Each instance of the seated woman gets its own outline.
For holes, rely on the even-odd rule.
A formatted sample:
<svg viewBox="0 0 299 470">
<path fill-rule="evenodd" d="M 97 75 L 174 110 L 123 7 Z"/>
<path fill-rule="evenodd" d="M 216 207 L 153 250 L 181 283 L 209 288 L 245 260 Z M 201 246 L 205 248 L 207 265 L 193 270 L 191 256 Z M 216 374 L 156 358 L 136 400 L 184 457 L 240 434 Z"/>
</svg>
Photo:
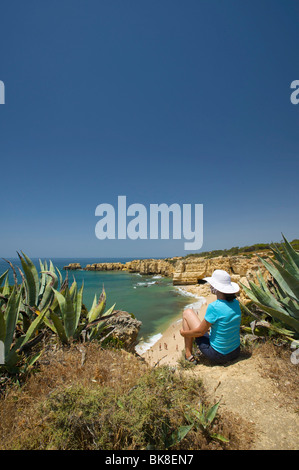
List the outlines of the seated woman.
<svg viewBox="0 0 299 470">
<path fill-rule="evenodd" d="M 196 313 L 191 309 L 186 309 L 183 314 L 183 328 L 179 331 L 185 340 L 185 358 L 191 362 L 195 361 L 192 351 L 193 339 L 197 345 L 202 354 L 215 364 L 222 364 L 235 359 L 240 355 L 240 334 L 241 312 L 239 304 L 235 294 L 239 291 L 239 286 L 235 283 L 231 281 L 231 277 L 226 271 L 220 270 L 215 270 L 211 277 L 203 278 L 210 284 L 212 293 L 217 294 L 217 300 L 208 305 L 204 319 L 201 322 Z"/>
</svg>

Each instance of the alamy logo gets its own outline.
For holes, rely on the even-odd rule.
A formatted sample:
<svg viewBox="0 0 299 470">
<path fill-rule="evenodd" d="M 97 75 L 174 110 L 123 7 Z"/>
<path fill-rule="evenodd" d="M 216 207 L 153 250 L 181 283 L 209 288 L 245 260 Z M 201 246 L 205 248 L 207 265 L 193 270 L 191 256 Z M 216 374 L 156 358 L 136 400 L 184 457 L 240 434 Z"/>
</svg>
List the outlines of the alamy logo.
<svg viewBox="0 0 299 470">
<path fill-rule="evenodd" d="M 293 91 L 290 97 L 291 103 L 295 105 L 297 105 L 299 102 L 299 80 L 294 80 L 291 84 L 290 88 L 293 89 L 295 89 L 295 91 Z"/>
<path fill-rule="evenodd" d="M 5 363 L 5 353 L 4 342 L 0 340 L 0 365 Z"/>
<path fill-rule="evenodd" d="M 0 104 L 5 104 L 5 89 L 4 82 L 0 80 Z"/>
<path fill-rule="evenodd" d="M 170 227 L 172 218 L 172 238 L 178 240 L 183 239 L 189 241 L 184 243 L 184 250 L 198 250 L 202 247 L 203 241 L 203 204 L 194 204 L 194 221 L 192 224 L 192 204 L 186 204 L 181 205 L 174 203 L 169 206 L 165 203 L 157 204 L 150 204 L 149 211 L 149 215 L 146 207 L 142 204 L 135 203 L 127 207 L 126 196 L 118 196 L 118 201 L 117 214 L 112 204 L 103 203 L 97 206 L 94 214 L 100 218 L 96 225 L 95 230 L 96 237 L 101 240 L 108 239 L 124 239 L 128 238 L 133 240 L 150 238 L 152 240 L 161 239 L 165 240 L 170 239 Z"/>
</svg>

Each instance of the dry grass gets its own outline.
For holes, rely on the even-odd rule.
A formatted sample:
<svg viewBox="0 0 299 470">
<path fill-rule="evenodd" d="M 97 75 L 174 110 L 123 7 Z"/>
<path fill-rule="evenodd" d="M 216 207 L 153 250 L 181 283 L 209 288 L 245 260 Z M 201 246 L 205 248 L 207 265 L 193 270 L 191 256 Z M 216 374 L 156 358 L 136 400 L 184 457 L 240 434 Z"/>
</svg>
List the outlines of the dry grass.
<svg viewBox="0 0 299 470">
<path fill-rule="evenodd" d="M 20 440 L 21 442 L 25 435 L 33 432 L 39 422 L 40 406 L 53 393 L 76 385 L 88 388 L 97 388 L 101 385 L 109 386 L 115 390 L 115 394 L 122 393 L 134 385 L 137 376 L 146 370 L 146 366 L 133 356 L 125 351 L 102 350 L 96 343 L 89 343 L 85 346 L 81 345 L 74 345 L 68 348 L 54 348 L 46 352 L 40 360 L 38 371 L 30 376 L 21 388 L 16 385 L 7 388 L 6 392 L 0 403 L 0 448 L 11 449 Z"/>
<path fill-rule="evenodd" d="M 299 372 L 298 374 L 299 365 L 292 364 L 290 359 L 291 351 L 289 347 L 284 345 L 278 346 L 269 341 L 268 341 L 254 348 L 253 349 L 253 354 L 260 359 L 260 373 L 265 377 L 270 378 L 277 389 L 277 393 L 280 397 L 285 406 L 292 407 L 295 411 L 299 412 L 299 397 L 298 393 L 299 385 Z"/>
<path fill-rule="evenodd" d="M 74 345 L 68 348 L 53 348 L 44 353 L 39 363 L 39 370 L 28 378 L 22 387 L 8 387 L 0 403 L 0 449 L 144 449 L 149 442 L 158 449 L 166 448 L 165 433 L 169 435 L 169 431 L 186 424 L 185 413 L 189 406 L 197 407 L 199 400 L 204 402 L 204 391 L 199 380 L 187 378 L 182 373 L 174 373 L 166 367 L 151 369 L 137 357 L 121 350 L 103 350 L 93 343 L 83 345 Z M 196 427 L 190 431 L 182 442 L 176 445 L 171 449 L 245 449 L 251 447 L 246 424 L 232 416 L 223 416 L 219 415 L 213 424 L 211 431 L 229 437 L 229 443 L 225 444 L 210 438 L 209 434 Z"/>
</svg>

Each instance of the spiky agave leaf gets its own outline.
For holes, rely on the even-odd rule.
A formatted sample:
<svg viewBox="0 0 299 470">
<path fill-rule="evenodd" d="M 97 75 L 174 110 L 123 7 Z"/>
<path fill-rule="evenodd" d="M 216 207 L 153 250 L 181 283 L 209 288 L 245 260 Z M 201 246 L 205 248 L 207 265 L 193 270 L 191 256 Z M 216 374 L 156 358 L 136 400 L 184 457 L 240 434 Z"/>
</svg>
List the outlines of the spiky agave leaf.
<svg viewBox="0 0 299 470">
<path fill-rule="evenodd" d="M 1 285 L 5 277 L 5 281 L 4 286 L 1 290 L 0 299 L 0 309 L 1 309 L 3 304 L 8 302 L 8 298 L 10 294 L 10 288 L 8 278 L 8 270 L 1 276 L 0 281 L 0 285 Z"/>
<path fill-rule="evenodd" d="M 259 309 L 289 326 L 295 330 L 295 331 L 299 331 L 299 319 L 297 315 L 295 315 L 294 311 L 288 311 L 286 308 L 286 304 L 284 307 L 270 292 L 270 294 L 263 291 L 257 286 L 254 283 L 250 282 L 251 290 L 241 283 L 241 285 L 247 295 Z M 293 304 L 289 304 L 290 306 Z M 292 299 L 289 300 L 292 301 Z"/>
<path fill-rule="evenodd" d="M 218 410 L 219 404 L 220 406 L 220 401 L 219 401 L 208 409 L 206 413 L 206 419 L 209 424 L 211 424 L 215 418 Z"/>
<path fill-rule="evenodd" d="M 14 282 L 16 286 L 18 285 L 18 281 L 16 272 L 15 268 L 11 262 L 11 261 L 8 260 L 4 258 L 2 259 L 7 262 L 10 266 L 13 272 L 13 274 Z M 1 282 L 0 280 L 0 284 L 1 286 Z"/>
<path fill-rule="evenodd" d="M 9 296 L 11 291 L 9 282 L 8 275 L 7 275 L 5 279 L 5 282 L 2 290 L 2 294 L 4 297 L 8 297 Z"/>
<path fill-rule="evenodd" d="M 105 313 L 98 318 L 89 323 L 86 327 L 86 330 L 91 330 L 89 334 L 89 339 L 92 340 L 97 339 L 100 335 L 106 326 L 106 321 L 116 315 L 119 312 L 117 311 L 114 312 L 114 308 L 116 304 L 113 305 L 113 306 L 108 309 Z"/>
<path fill-rule="evenodd" d="M 250 289 L 243 284 L 241 282 L 240 284 L 249 298 L 255 303 L 258 302 L 265 305 L 275 309 L 279 309 L 283 314 L 283 309 L 279 303 L 273 295 L 269 292 L 267 292 L 263 290 L 251 281 L 249 281 Z"/>
<path fill-rule="evenodd" d="M 63 278 L 60 270 L 56 267 L 56 270 L 58 273 L 60 286 L 62 286 L 63 282 Z"/>
<path fill-rule="evenodd" d="M 51 308 L 49 309 L 50 313 L 50 317 L 53 323 L 53 327 L 52 325 L 50 326 L 51 328 L 58 336 L 63 343 L 68 343 L 68 339 L 66 334 L 65 329 L 61 320 L 58 315 L 54 312 L 53 312 Z"/>
<path fill-rule="evenodd" d="M 288 313 L 285 309 L 284 311 L 269 307 L 258 302 L 255 302 L 256 306 L 274 318 L 275 318 L 284 323 L 292 328 L 296 331 L 299 332 L 299 321 L 295 318 L 288 314 Z"/>
<path fill-rule="evenodd" d="M 75 310 L 75 332 L 77 328 L 78 327 L 81 315 L 82 310 L 83 298 L 83 294 L 84 284 L 83 282 L 81 287 L 77 293 L 76 297 Z"/>
<path fill-rule="evenodd" d="M 299 319 L 297 315 L 292 311 L 288 311 L 286 308 L 287 306 L 292 307 L 292 299 L 290 299 L 290 303 L 286 304 L 286 295 L 284 301 L 285 304 L 283 306 L 281 299 L 278 300 L 269 290 L 265 291 L 260 287 L 253 283 L 254 282 L 249 281 L 251 290 L 246 286 L 244 284 L 240 283 L 246 294 L 249 299 L 251 299 L 256 306 L 266 313 L 284 323 L 299 332 Z M 251 313 L 247 308 L 246 310 Z"/>
<path fill-rule="evenodd" d="M 31 339 L 39 327 L 43 322 L 45 313 L 39 315 L 31 324 L 25 335 L 22 336 L 17 339 L 14 345 L 7 350 L 5 356 L 5 366 L 8 371 L 12 373 L 16 373 L 20 371 L 17 365 L 21 358 L 22 350 L 26 348 L 26 346 L 30 344 Z M 41 341 L 42 335 L 38 338 L 34 338 L 34 344 L 37 340 Z"/>
<path fill-rule="evenodd" d="M 279 248 L 276 244 L 273 244 L 269 246 L 270 249 L 274 255 L 275 259 L 283 265 L 285 261 L 285 260 Z"/>
<path fill-rule="evenodd" d="M 261 288 L 266 292 L 269 290 L 267 285 L 264 279 L 261 271 L 259 267 L 258 269 L 258 273 L 257 271 L 256 276 Z"/>
<path fill-rule="evenodd" d="M 42 295 L 46 286 L 47 282 L 47 277 L 45 273 L 48 270 L 46 261 L 44 262 L 42 262 L 39 258 L 40 270 L 41 276 L 40 281 L 39 298 L 43 296 Z"/>
<path fill-rule="evenodd" d="M 9 271 L 9 269 L 5 271 L 0 277 L 0 286 L 1 286 L 5 278 L 6 278 Z"/>
<path fill-rule="evenodd" d="M 78 289 L 77 283 L 75 279 L 76 278 L 73 278 L 73 282 L 71 286 L 69 291 L 73 302 L 77 301 L 76 300 Z"/>
<path fill-rule="evenodd" d="M 63 282 L 61 283 L 60 287 L 59 292 L 63 293 L 65 290 L 67 286 L 68 288 L 69 283 L 68 276 L 68 271 L 66 271 L 66 276 Z"/>
<path fill-rule="evenodd" d="M 68 339 L 73 338 L 75 331 L 76 319 L 76 315 L 71 297 L 70 292 L 68 287 L 66 287 L 64 295 L 56 290 L 54 288 L 53 290 L 58 301 L 62 319 L 66 335 Z"/>
<path fill-rule="evenodd" d="M 19 372 L 19 368 L 17 367 L 17 363 L 21 360 L 21 356 L 18 352 L 19 349 L 22 343 L 23 339 L 24 338 L 20 337 L 16 340 L 16 342 L 13 346 L 8 352 L 5 356 L 5 367 L 7 371 L 14 374 Z"/>
<path fill-rule="evenodd" d="M 17 252 L 20 259 L 25 276 L 26 280 L 27 292 L 27 303 L 31 306 L 37 306 L 38 301 L 39 287 L 40 289 L 39 282 L 39 278 L 37 270 L 34 264 L 29 257 L 22 252 L 23 257 Z"/>
<path fill-rule="evenodd" d="M 46 326 L 56 334 L 57 334 L 57 332 L 53 324 L 47 315 L 52 309 L 49 307 L 47 307 L 40 312 L 37 308 L 33 307 L 29 307 L 32 312 L 37 315 L 42 314 L 43 316 L 43 321 Z M 58 301 L 57 304 L 58 306 Z M 29 325 L 30 327 L 30 324 Z"/>
<path fill-rule="evenodd" d="M 53 292 L 52 288 L 56 289 L 58 285 L 58 278 L 56 274 L 50 271 L 46 271 L 41 273 L 47 275 L 50 279 L 46 284 L 46 285 L 42 294 L 38 301 L 38 306 L 39 310 L 43 310 L 47 305 L 49 305 L 53 298 Z"/>
<path fill-rule="evenodd" d="M 27 331 L 23 339 L 22 345 L 20 346 L 24 347 L 24 346 L 32 337 L 42 324 L 44 320 L 46 314 L 46 310 L 45 310 L 42 312 L 41 312 L 37 310 L 36 312 L 37 316 L 33 321 Z"/>
<path fill-rule="evenodd" d="M 298 280 L 294 275 L 289 272 L 276 261 L 272 260 L 272 264 L 265 260 L 260 258 L 263 264 L 268 271 L 273 277 L 284 291 L 289 295 L 295 298 L 299 298 L 299 269 L 298 272 Z"/>
<path fill-rule="evenodd" d="M 299 254 L 292 246 L 288 241 L 282 233 L 282 235 L 284 240 L 284 244 L 283 246 L 285 251 L 288 255 L 290 260 L 299 268 Z"/>
<path fill-rule="evenodd" d="M 91 322 L 95 320 L 99 317 L 101 317 L 106 305 L 106 293 L 104 287 L 105 286 L 103 286 L 101 295 L 100 295 L 98 303 L 96 304 L 94 299 L 94 302 L 91 309 L 88 314 L 88 318 L 89 322 Z"/>
<path fill-rule="evenodd" d="M 5 357 L 7 357 L 13 342 L 15 332 L 16 324 L 18 319 L 21 296 L 20 292 L 17 292 L 15 285 L 9 298 L 4 314 L 5 327 L 6 331 L 4 343 L 5 347 Z"/>
<path fill-rule="evenodd" d="M 116 304 L 116 302 L 113 306 L 108 309 L 105 313 L 100 316 L 101 319 L 105 319 L 103 318 L 107 319 L 107 317 L 111 317 L 112 315 L 112 313 L 114 310 Z"/>
<path fill-rule="evenodd" d="M 6 323 L 4 318 L 4 314 L 1 309 L 0 312 L 0 341 L 5 342 L 6 332 Z"/>
</svg>

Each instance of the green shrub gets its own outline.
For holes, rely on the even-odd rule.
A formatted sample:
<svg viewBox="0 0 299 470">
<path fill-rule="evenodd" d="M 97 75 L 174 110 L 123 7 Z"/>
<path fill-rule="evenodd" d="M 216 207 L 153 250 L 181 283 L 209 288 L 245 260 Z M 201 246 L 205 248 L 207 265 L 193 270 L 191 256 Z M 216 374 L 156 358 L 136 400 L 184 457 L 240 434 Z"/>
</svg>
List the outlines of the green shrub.
<svg viewBox="0 0 299 470">
<path fill-rule="evenodd" d="M 112 387 L 94 387 L 72 386 L 52 393 L 40 408 L 39 414 L 44 425 L 35 438 L 30 438 L 21 444 L 21 448 L 34 449 L 42 448 L 51 449 L 85 450 L 142 449 L 151 448 L 166 449 L 173 440 L 173 435 L 182 425 L 186 424 L 185 414 L 190 408 L 190 402 L 195 407 L 200 397 L 201 389 L 198 379 L 184 378 L 165 367 L 150 370 L 139 378 L 134 387 L 124 393 L 117 395 Z"/>
<path fill-rule="evenodd" d="M 259 309 L 274 319 L 291 328 L 286 334 L 291 338 L 299 335 L 299 254 L 292 246 L 284 236 L 284 243 L 279 246 L 271 246 L 274 257 L 270 263 L 261 257 L 259 258 L 271 277 L 271 281 L 267 283 L 260 272 L 257 276 L 259 286 L 249 280 L 250 289 L 244 285 L 241 284 L 246 294 Z M 244 306 L 242 307 L 250 313 L 251 311 Z"/>
</svg>

